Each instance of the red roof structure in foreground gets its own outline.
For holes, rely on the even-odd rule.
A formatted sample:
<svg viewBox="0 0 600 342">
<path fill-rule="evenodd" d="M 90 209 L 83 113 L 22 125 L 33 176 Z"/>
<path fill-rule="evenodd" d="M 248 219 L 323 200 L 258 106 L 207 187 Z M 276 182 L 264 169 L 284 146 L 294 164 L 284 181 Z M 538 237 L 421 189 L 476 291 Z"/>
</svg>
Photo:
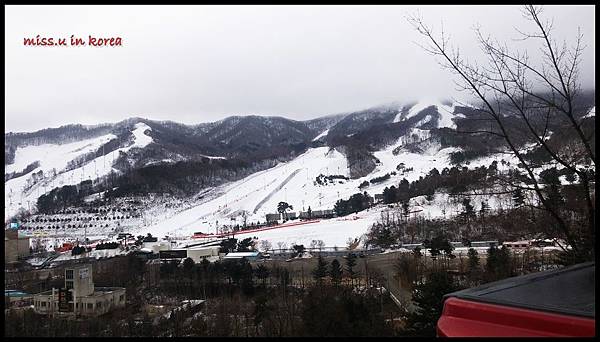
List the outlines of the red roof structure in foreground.
<svg viewBox="0 0 600 342">
<path fill-rule="evenodd" d="M 437 324 L 437 335 L 444 337 L 465 337 L 469 336 L 492 337 L 532 337 L 536 336 L 559 337 L 595 337 L 595 262 L 589 262 L 559 269 L 510 278 L 473 288 L 455 292 L 445 296 L 443 313 Z"/>
</svg>

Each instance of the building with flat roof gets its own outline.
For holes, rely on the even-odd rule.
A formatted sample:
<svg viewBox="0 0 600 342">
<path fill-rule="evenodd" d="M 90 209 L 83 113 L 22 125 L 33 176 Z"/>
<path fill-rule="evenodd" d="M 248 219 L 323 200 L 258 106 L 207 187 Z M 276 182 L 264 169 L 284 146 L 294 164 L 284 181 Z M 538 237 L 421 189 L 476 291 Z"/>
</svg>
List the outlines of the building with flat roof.
<svg viewBox="0 0 600 342">
<path fill-rule="evenodd" d="M 261 253 L 259 252 L 234 252 L 230 253 L 227 253 L 224 257 L 223 259 L 240 259 L 244 258 L 250 261 L 254 261 L 259 259 L 261 257 Z"/>
<path fill-rule="evenodd" d="M 267 223 L 278 223 L 281 217 L 281 214 L 279 213 L 275 214 L 266 214 L 266 219 Z"/>
<path fill-rule="evenodd" d="M 65 285 L 63 289 L 54 289 L 34 295 L 34 311 L 39 314 L 46 314 L 74 316 L 90 316 L 94 317 L 104 314 L 117 308 L 125 306 L 125 288 L 117 287 L 95 287 L 93 281 L 92 266 L 88 264 L 78 265 L 65 269 Z"/>
<path fill-rule="evenodd" d="M 206 258 L 209 262 L 213 262 L 219 259 L 219 246 L 209 246 L 207 247 L 194 248 L 182 249 L 176 249 L 161 251 L 159 251 L 159 256 L 161 260 L 180 260 L 190 258 L 196 263 L 202 262 Z"/>
</svg>

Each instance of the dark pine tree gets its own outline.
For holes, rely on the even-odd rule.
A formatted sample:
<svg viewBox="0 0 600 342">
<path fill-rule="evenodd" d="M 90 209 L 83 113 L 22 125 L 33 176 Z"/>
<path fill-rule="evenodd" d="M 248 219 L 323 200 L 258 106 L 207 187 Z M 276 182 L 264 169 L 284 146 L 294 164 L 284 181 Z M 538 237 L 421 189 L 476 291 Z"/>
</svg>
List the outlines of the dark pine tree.
<svg viewBox="0 0 600 342">
<path fill-rule="evenodd" d="M 430 274 L 424 282 L 417 285 L 413 291 L 413 302 L 419 308 L 408 315 L 406 329 L 409 334 L 419 336 L 429 336 L 434 337 L 436 333 L 436 324 L 443 310 L 443 296 L 459 289 L 451 275 L 444 271 L 438 271 Z"/>
<path fill-rule="evenodd" d="M 327 275 L 328 274 L 327 269 L 327 262 L 323 259 L 321 255 L 319 255 L 317 262 L 317 266 L 313 271 L 313 276 L 315 280 L 316 280 L 318 284 L 322 284 L 324 279 Z"/>
<path fill-rule="evenodd" d="M 518 188 L 514 190 L 512 194 L 512 199 L 514 208 L 518 208 L 524 205 L 524 196 L 521 189 L 519 188 Z"/>
<path fill-rule="evenodd" d="M 346 258 L 345 266 L 345 270 L 351 279 L 352 286 L 354 283 L 354 279 L 356 275 L 356 271 L 354 269 L 357 263 L 355 254 L 353 253 L 349 253 Z"/>
<path fill-rule="evenodd" d="M 331 278 L 332 283 L 336 286 L 340 284 L 342 277 L 342 269 L 340 264 L 338 260 L 334 259 L 331 264 L 329 274 Z"/>
</svg>

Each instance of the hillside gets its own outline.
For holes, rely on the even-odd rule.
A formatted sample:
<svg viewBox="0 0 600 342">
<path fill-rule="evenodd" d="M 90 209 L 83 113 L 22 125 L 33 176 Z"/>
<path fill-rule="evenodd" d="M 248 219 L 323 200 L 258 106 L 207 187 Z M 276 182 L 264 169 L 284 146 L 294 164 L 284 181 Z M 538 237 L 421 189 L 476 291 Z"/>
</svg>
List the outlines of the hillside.
<svg viewBox="0 0 600 342">
<path fill-rule="evenodd" d="M 404 103 L 398 102 L 357 112 L 335 115 L 304 121 L 296 121 L 280 117 L 234 116 L 216 122 L 194 125 L 134 118 L 117 123 L 89 127 L 73 125 L 31 133 L 5 134 L 5 142 L 12 154 L 5 158 L 5 222 L 18 213 L 22 217 L 37 217 L 29 226 L 38 229 L 70 229 L 70 236 L 81 236 L 82 227 L 89 234 L 101 236 L 124 230 L 142 234 L 189 236 L 198 231 L 214 233 L 236 225 L 265 223 L 266 214 L 276 212 L 278 202 L 286 202 L 297 212 L 310 210 L 332 210 L 337 202 L 361 192 L 375 198 L 403 180 L 412 184 L 425 178 L 434 170 L 473 170 L 495 164 L 499 172 L 509 173 L 519 163 L 503 154 L 503 142 L 494 136 L 459 133 L 479 128 L 478 121 L 485 115 L 478 109 L 447 101 L 423 100 Z M 411 199 L 411 206 L 416 206 L 423 217 L 435 218 L 457 213 L 458 206 L 442 191 L 429 200 L 423 200 L 423 196 Z M 345 219 L 341 219 L 338 231 L 326 239 L 333 244 L 364 235 L 385 206 L 370 214 L 360 214 L 351 222 L 352 229 L 343 230 Z M 275 239 L 285 235 L 287 240 L 304 241 L 317 230 L 331 226 L 333 221 L 283 231 L 258 233 Z M 114 210 L 112 219 L 106 222 L 69 224 L 61 223 L 81 218 L 68 213 L 71 207 L 77 212 L 96 213 L 89 219 L 100 220 L 100 210 Z M 530 151 L 527 157 L 540 159 L 539 148 L 524 138 L 517 143 Z M 595 112 L 591 106 L 581 113 L 583 128 L 594 124 Z M 492 209 L 504 206 L 501 197 L 485 196 Z M 508 129 L 520 130 L 518 116 L 506 117 Z M 568 133 L 560 132 L 549 139 L 569 139 Z"/>
</svg>

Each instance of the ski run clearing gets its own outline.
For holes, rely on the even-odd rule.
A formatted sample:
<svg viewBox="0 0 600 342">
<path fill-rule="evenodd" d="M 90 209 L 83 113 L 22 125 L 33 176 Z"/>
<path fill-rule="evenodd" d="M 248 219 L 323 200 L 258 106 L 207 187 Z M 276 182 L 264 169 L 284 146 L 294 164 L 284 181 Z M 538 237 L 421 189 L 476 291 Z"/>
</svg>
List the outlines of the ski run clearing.
<svg viewBox="0 0 600 342">
<path fill-rule="evenodd" d="M 439 128 L 446 127 L 454 129 L 456 128 L 456 124 L 452 120 L 453 117 L 463 114 L 454 114 L 456 104 L 448 105 L 443 104 L 438 100 L 429 100 L 425 101 L 419 101 L 409 109 L 408 113 L 405 117 L 400 110 L 392 122 L 400 122 L 408 119 L 416 115 L 423 110 L 431 106 L 435 106 L 438 112 L 441 116 L 438 122 L 437 127 Z M 428 120 L 430 118 L 425 118 Z"/>
<path fill-rule="evenodd" d="M 34 206 L 38 198 L 55 188 L 67 185 L 75 185 L 86 180 L 94 180 L 107 175 L 112 171 L 119 172 L 112 167 L 114 161 L 118 158 L 120 153 L 124 153 L 133 148 L 143 148 L 152 142 L 152 138 L 144 133 L 151 127 L 143 123 L 137 123 L 132 133 L 134 142 L 129 146 L 120 148 L 104 156 L 98 157 L 77 168 L 67 171 L 66 168 L 69 162 L 88 153 L 97 151 L 102 145 L 117 137 L 111 134 L 72 143 L 59 145 L 55 144 L 47 144 L 17 148 L 14 163 L 5 167 L 5 173 L 20 172 L 33 162 L 38 161 L 40 166 L 25 175 L 11 179 L 5 183 L 5 218 L 16 214 L 20 207 L 28 209 Z M 43 179 L 36 182 L 31 182 L 32 174 L 39 172 L 43 171 Z"/>
<path fill-rule="evenodd" d="M 247 215 L 246 222 L 264 222 L 266 213 L 276 213 L 277 204 L 282 201 L 290 204 L 295 212 L 310 210 L 332 209 L 338 199 L 347 199 L 355 193 L 365 191 L 372 196 L 382 193 L 384 188 L 396 184 L 403 178 L 413 181 L 427 174 L 433 167 L 441 171 L 445 167 L 450 167 L 449 154 L 458 149 L 448 148 L 439 150 L 433 145 L 426 155 L 404 152 L 395 155 L 392 151 L 402 143 L 400 138 L 398 143 L 374 154 L 381 162 L 368 176 L 352 180 L 337 179 L 320 186 L 315 180 L 318 175 L 339 175 L 348 176 L 347 161 L 343 154 L 328 147 L 312 148 L 293 160 L 206 192 L 201 200 L 189 209 L 177 212 L 166 210 L 157 214 L 148 225 L 132 231 L 134 235 L 150 233 L 155 236 L 169 236 L 188 238 L 196 232 L 216 234 L 220 226 L 243 224 L 242 213 Z M 380 205 L 363 212 L 345 217 L 321 220 L 314 223 L 250 232 L 237 232 L 236 237 L 256 237 L 260 240 L 267 240 L 275 247 L 277 243 L 310 245 L 313 240 L 323 240 L 326 246 L 346 247 L 348 239 L 360 238 L 381 216 L 382 210 L 392 210 L 384 205 Z M 437 193 L 431 202 L 425 200 L 424 196 L 414 197 L 410 203 L 414 211 L 427 218 L 457 215 L 461 204 L 452 202 L 447 194 Z M 479 204 L 484 198 L 492 208 L 496 208 L 509 199 L 498 196 L 482 195 L 480 199 L 474 197 L 472 203 Z M 357 187 L 363 182 L 392 172 L 398 173 L 385 181 L 361 189 Z M 468 167 L 487 166 L 499 157 L 491 156 L 472 161 Z M 404 173 L 397 171 L 396 167 L 401 163 L 412 170 Z M 505 167 L 499 163 L 498 169 Z"/>
<path fill-rule="evenodd" d="M 441 172 L 444 167 L 452 167 L 448 156 L 458 148 L 441 148 L 439 144 L 431 140 L 427 130 L 415 128 L 392 145 L 372 154 L 380 161 L 370 175 L 357 179 L 332 178 L 320 184 L 315 181 L 319 175 L 349 177 L 347 158 L 338 150 L 327 147 L 311 148 L 292 160 L 234 182 L 203 190 L 182 209 L 169 208 L 165 206 L 149 206 L 143 209 L 143 220 L 125 226 L 127 232 L 138 235 L 170 236 L 188 240 L 196 231 L 214 235 L 223 226 L 243 225 L 245 216 L 246 223 L 263 223 L 267 214 L 276 213 L 278 202 L 286 202 L 292 206 L 294 212 L 331 209 L 339 199 L 347 199 L 355 193 L 365 191 L 372 196 L 383 193 L 384 188 L 396 185 L 404 178 L 411 182 L 425 176 L 435 167 Z M 133 148 L 143 148 L 152 142 L 152 138 L 144 133 L 152 128 L 139 122 L 132 131 L 132 144 L 90 161 L 75 169 L 66 171 L 67 164 L 78 157 L 96 150 L 116 136 L 111 134 L 78 142 L 60 145 L 48 144 L 16 149 L 14 164 L 6 166 L 5 173 L 19 172 L 36 160 L 40 165 L 30 173 L 5 182 L 5 217 L 13 216 L 20 208 L 33 207 L 39 197 L 57 187 L 77 184 L 84 180 L 95 180 L 115 170 L 112 166 L 117 157 Z M 358 214 L 301 224 L 249 232 L 237 232 L 236 237 L 256 237 L 270 242 L 273 246 L 299 244 L 310 245 L 313 240 L 322 240 L 326 246 L 344 248 L 349 240 L 362 237 L 386 210 L 398 210 L 384 205 L 378 205 Z M 446 193 L 436 193 L 432 201 L 427 201 L 423 195 L 410 200 L 412 213 L 428 218 L 455 216 L 461 209 L 460 204 L 453 202 Z M 462 114 L 453 114 L 456 104 L 450 106 L 434 101 L 421 101 L 414 105 L 403 118 L 399 112 L 394 122 L 404 120 L 434 104 L 441 116 L 437 127 L 456 127 L 452 119 Z M 517 163 L 505 154 L 498 154 L 471 161 L 467 167 L 489 166 L 496 159 L 500 172 Z M 471 197 L 471 204 L 479 206 L 484 199 L 492 209 L 508 206 L 510 195 L 481 195 Z M 111 232 L 96 228 L 87 231 L 88 236 L 107 237 Z M 389 179 L 358 189 L 361 183 L 390 174 Z M 422 153 L 413 153 L 401 148 L 408 143 L 418 143 Z M 43 179 L 31 183 L 32 173 L 43 171 Z M 328 135 L 325 129 L 315 140 Z M 508 164 L 499 163 L 503 158 Z M 72 238 L 80 232 L 72 232 Z"/>
</svg>

